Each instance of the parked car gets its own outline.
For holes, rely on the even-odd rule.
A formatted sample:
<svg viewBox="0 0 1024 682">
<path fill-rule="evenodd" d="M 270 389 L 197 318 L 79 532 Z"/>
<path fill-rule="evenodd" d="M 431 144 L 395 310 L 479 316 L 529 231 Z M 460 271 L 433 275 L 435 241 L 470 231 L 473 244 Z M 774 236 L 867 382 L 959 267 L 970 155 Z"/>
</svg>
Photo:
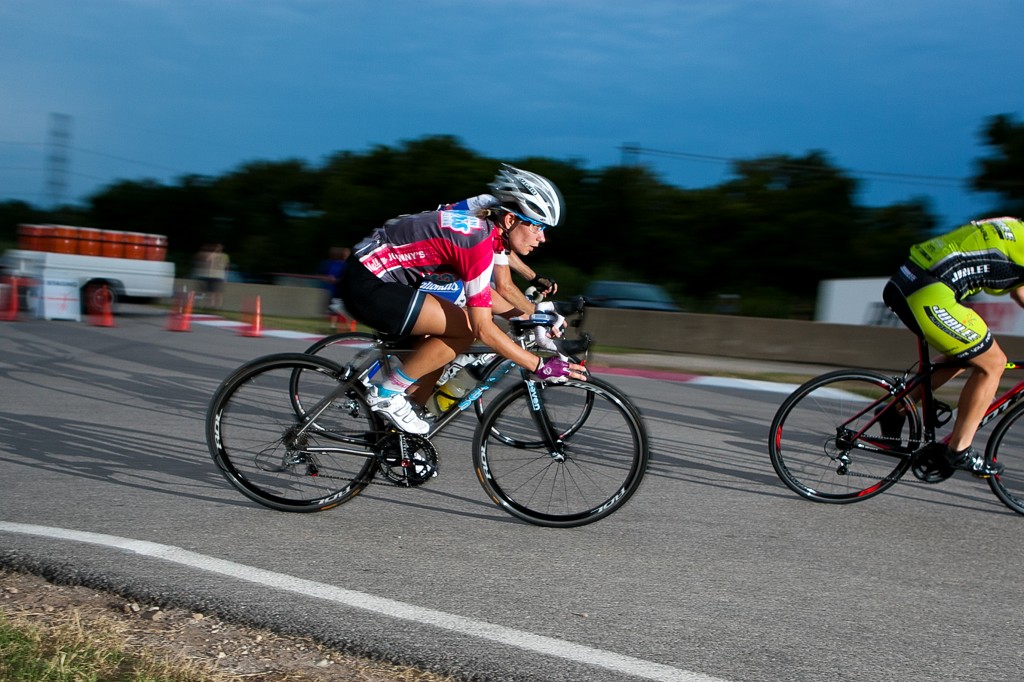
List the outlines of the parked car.
<svg viewBox="0 0 1024 682">
<path fill-rule="evenodd" d="M 621 281 L 594 281 L 589 284 L 584 294 L 587 306 L 598 307 L 651 310 L 679 312 L 681 308 L 675 304 L 666 290 L 657 285 L 645 283 Z"/>
</svg>

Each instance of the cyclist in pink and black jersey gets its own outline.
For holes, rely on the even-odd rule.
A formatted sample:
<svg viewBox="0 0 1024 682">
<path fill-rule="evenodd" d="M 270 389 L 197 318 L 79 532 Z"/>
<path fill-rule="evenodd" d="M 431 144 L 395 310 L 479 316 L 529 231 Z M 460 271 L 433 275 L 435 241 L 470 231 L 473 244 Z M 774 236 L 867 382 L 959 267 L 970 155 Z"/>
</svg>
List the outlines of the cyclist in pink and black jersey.
<svg viewBox="0 0 1024 682">
<path fill-rule="evenodd" d="M 553 311 L 553 304 L 547 303 L 539 306 L 522 292 L 514 283 L 511 276 L 513 270 L 527 280 L 534 289 L 542 297 L 557 294 L 557 282 L 552 278 L 539 275 L 523 261 L 521 257 L 513 251 L 503 250 L 496 253 L 492 281 L 495 290 L 504 298 L 521 310 L 528 314 L 538 311 L 549 312 Z M 449 204 L 439 205 L 438 210 L 477 211 L 496 207 L 500 203 L 497 198 L 490 194 L 483 194 Z"/>
<path fill-rule="evenodd" d="M 541 298 L 557 293 L 557 284 L 552 278 L 539 276 L 533 269 L 528 266 L 516 252 L 506 247 L 496 251 L 492 275 L 492 289 L 513 306 L 528 316 L 538 312 L 556 315 L 557 320 L 549 331 L 539 327 L 535 333 L 536 342 L 540 347 L 550 350 L 556 350 L 553 339 L 562 335 L 565 327 L 565 319 L 555 312 L 554 303 L 549 301 L 539 302 L 532 299 L 533 295 L 539 293 Z M 442 204 L 437 210 L 480 211 L 500 206 L 499 200 L 491 194 L 483 194 L 449 204 Z M 533 289 L 533 293 L 528 296 L 517 287 L 511 276 L 513 270 L 526 279 Z M 429 282 L 423 286 L 436 289 L 442 286 L 449 287 L 453 284 Z"/>
<path fill-rule="evenodd" d="M 431 386 L 445 366 L 477 339 L 547 382 L 586 378 L 582 366 L 566 363 L 556 356 L 545 361 L 514 343 L 493 321 L 493 313 L 511 317 L 522 313 L 491 290 L 490 283 L 496 251 L 508 249 L 525 256 L 544 241 L 544 230 L 558 223 L 563 207 L 558 189 L 543 177 L 504 164 L 492 188 L 499 205 L 478 211 L 436 211 L 403 216 L 376 230 L 355 247 L 338 289 L 348 311 L 358 320 L 384 333 L 422 337 L 401 367 L 369 390 L 370 405 L 400 428 L 413 433 L 426 433 L 430 426 L 410 406 L 405 392 L 418 381 Z M 463 280 L 467 300 L 465 309 L 418 288 L 423 279 L 451 277 Z"/>
</svg>

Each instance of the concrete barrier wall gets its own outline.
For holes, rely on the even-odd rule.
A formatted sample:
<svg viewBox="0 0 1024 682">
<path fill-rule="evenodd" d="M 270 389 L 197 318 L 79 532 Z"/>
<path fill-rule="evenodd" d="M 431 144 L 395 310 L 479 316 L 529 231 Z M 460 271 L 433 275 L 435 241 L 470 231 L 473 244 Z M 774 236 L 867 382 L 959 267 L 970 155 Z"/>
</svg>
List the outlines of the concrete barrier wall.
<svg viewBox="0 0 1024 682">
<path fill-rule="evenodd" d="M 581 329 L 593 335 L 597 345 L 643 350 L 804 363 L 898 371 L 905 369 L 918 360 L 915 336 L 905 329 L 778 319 L 588 308 Z M 1000 345 L 1011 359 L 1024 359 L 1024 337 L 1004 336 L 999 338 Z"/>
<path fill-rule="evenodd" d="M 860 367 L 891 371 L 904 370 L 917 360 L 915 338 L 904 329 L 737 316 L 587 308 L 580 330 L 592 334 L 598 346 L 655 352 L 682 353 L 772 361 L 795 362 L 846 367 Z M 266 316 L 312 318 L 325 316 L 327 296 L 323 290 L 305 287 L 226 283 L 224 290 L 224 310 L 251 312 L 254 298 L 260 296 L 261 313 Z M 998 340 L 1010 358 L 1024 360 L 1024 337 L 1004 336 Z M 202 290 L 194 281 L 180 280 L 176 289 L 187 287 L 195 291 Z"/>
<path fill-rule="evenodd" d="M 257 296 L 260 300 L 261 314 L 265 316 L 304 318 L 326 317 L 327 312 L 328 298 L 326 291 L 315 287 L 251 284 L 228 282 L 224 284 L 222 309 L 226 311 L 251 313 Z M 187 290 L 199 293 L 203 291 L 202 283 L 194 280 L 177 280 L 175 291 Z M 196 308 L 204 307 L 202 300 L 197 300 Z"/>
</svg>

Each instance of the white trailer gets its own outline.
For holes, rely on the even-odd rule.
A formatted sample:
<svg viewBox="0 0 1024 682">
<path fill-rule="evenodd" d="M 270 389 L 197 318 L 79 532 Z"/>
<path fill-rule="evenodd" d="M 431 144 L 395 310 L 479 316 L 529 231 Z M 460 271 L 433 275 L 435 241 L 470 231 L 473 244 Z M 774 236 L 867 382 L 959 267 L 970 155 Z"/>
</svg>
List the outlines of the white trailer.
<svg viewBox="0 0 1024 682">
<path fill-rule="evenodd" d="M 15 277 L 25 282 L 30 297 L 32 289 L 48 279 L 77 282 L 82 306 L 86 312 L 97 312 L 107 305 L 125 297 L 145 299 L 169 298 L 173 296 L 175 273 L 174 263 L 163 260 L 149 260 L 137 258 L 123 258 L 16 249 L 7 251 L 0 259 L 4 274 Z"/>
</svg>

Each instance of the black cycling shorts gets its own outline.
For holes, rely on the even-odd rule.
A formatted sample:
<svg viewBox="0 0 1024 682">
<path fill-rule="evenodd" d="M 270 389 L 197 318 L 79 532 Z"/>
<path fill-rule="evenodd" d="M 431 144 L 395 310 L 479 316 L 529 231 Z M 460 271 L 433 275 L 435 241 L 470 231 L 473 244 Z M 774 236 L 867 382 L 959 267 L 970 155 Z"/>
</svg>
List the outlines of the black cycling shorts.
<svg viewBox="0 0 1024 682">
<path fill-rule="evenodd" d="M 426 292 L 404 284 L 383 281 L 371 273 L 354 255 L 349 260 L 336 289 L 347 311 L 357 320 L 383 333 L 401 336 L 409 335 L 421 312 Z"/>
</svg>

